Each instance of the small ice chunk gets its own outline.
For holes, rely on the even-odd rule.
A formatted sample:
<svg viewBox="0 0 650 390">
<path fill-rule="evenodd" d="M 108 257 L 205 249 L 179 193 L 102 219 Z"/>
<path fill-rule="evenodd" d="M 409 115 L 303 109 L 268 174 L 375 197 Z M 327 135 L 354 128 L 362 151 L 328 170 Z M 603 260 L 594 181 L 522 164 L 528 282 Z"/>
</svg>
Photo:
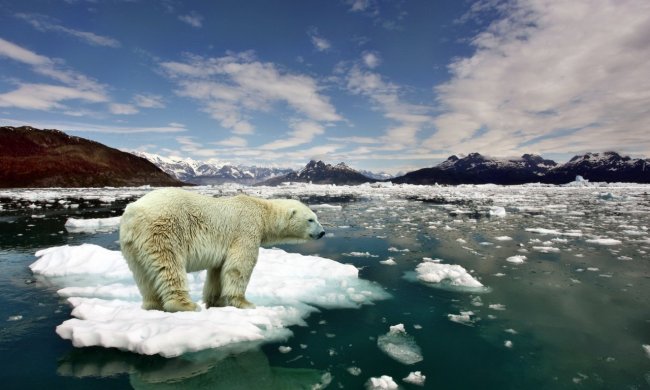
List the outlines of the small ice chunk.
<svg viewBox="0 0 650 390">
<path fill-rule="evenodd" d="M 459 323 L 465 325 L 472 326 L 475 320 L 471 317 L 475 314 L 471 311 L 461 311 L 460 314 L 448 314 L 448 317 L 450 321 Z"/>
<path fill-rule="evenodd" d="M 519 333 L 515 330 L 511 328 L 509 328 L 504 331 L 511 334 L 517 334 Z"/>
<path fill-rule="evenodd" d="M 14 315 L 9 317 L 8 317 L 7 321 L 17 321 L 22 320 L 23 316 L 21 315 Z"/>
<path fill-rule="evenodd" d="M 392 358 L 403 364 L 413 364 L 423 360 L 421 349 L 416 343 L 413 337 L 406 332 L 403 324 L 396 324 L 398 325 L 390 326 L 389 332 L 378 337 L 377 344 L 381 350 Z"/>
<path fill-rule="evenodd" d="M 82 219 L 68 218 L 64 226 L 69 233 L 84 233 L 107 232 L 115 231 L 119 226 L 121 217 L 112 217 L 110 218 L 104 218 Z"/>
<path fill-rule="evenodd" d="M 390 257 L 386 260 L 384 260 L 380 261 L 381 264 L 388 265 L 395 265 L 397 264 L 393 258 L 391 257 Z"/>
<path fill-rule="evenodd" d="M 320 204 L 315 204 L 317 205 L 309 205 L 309 208 L 317 210 L 318 209 L 324 209 L 339 210 L 343 209 L 341 205 Z"/>
<path fill-rule="evenodd" d="M 507 258 L 506 261 L 516 264 L 520 264 L 524 263 L 527 258 L 526 256 L 522 255 L 516 255 Z"/>
<path fill-rule="evenodd" d="M 506 209 L 500 206 L 491 206 L 489 210 L 489 214 L 490 216 L 501 217 L 505 217 L 506 215 Z"/>
<path fill-rule="evenodd" d="M 406 248 L 404 249 L 398 249 L 394 247 L 390 247 L 389 249 L 388 247 L 388 251 L 393 252 L 409 252 L 410 250 Z"/>
<path fill-rule="evenodd" d="M 512 240 L 512 238 L 508 236 L 499 236 L 494 238 L 497 240 L 500 241 L 508 241 Z"/>
<path fill-rule="evenodd" d="M 436 284 L 447 283 L 453 286 L 479 288 L 484 286 L 481 283 L 468 273 L 466 269 L 459 265 L 442 264 L 431 262 L 422 262 L 416 266 L 417 279 L 424 282 Z"/>
<path fill-rule="evenodd" d="M 410 372 L 408 376 L 404 378 L 403 379 L 404 382 L 409 383 L 420 386 L 423 386 L 425 382 L 426 376 L 422 375 L 420 371 L 416 371 L 414 372 Z"/>
<path fill-rule="evenodd" d="M 352 367 L 348 367 L 347 370 L 351 375 L 356 376 L 360 375 L 362 371 L 359 367 L 353 366 Z"/>
<path fill-rule="evenodd" d="M 462 244 L 465 244 L 467 241 L 462 238 L 457 238 L 456 241 Z"/>
<path fill-rule="evenodd" d="M 642 347 L 644 351 L 645 352 L 647 357 L 650 358 L 650 345 L 646 344 L 645 344 L 643 345 L 642 346 Z"/>
<path fill-rule="evenodd" d="M 367 252 L 360 252 L 352 251 L 354 252 L 345 253 L 341 254 L 344 256 L 353 257 L 380 257 L 377 255 L 373 255 L 366 251 Z"/>
<path fill-rule="evenodd" d="M 513 346 L 513 344 L 511 340 L 507 340 L 504 342 L 504 346 L 508 348 L 512 348 Z"/>
<path fill-rule="evenodd" d="M 284 354 L 288 353 L 292 351 L 292 348 L 289 346 L 279 346 L 278 348 L 279 352 Z"/>
<path fill-rule="evenodd" d="M 491 309 L 495 310 L 500 311 L 506 310 L 506 306 L 502 304 L 490 304 L 488 307 Z"/>
<path fill-rule="evenodd" d="M 389 390 L 398 389 L 398 385 L 394 381 L 392 377 L 386 375 L 382 375 L 382 376 L 378 378 L 372 377 L 366 383 L 366 389 L 371 390 Z"/>
<path fill-rule="evenodd" d="M 556 253 L 560 252 L 560 249 L 558 248 L 547 246 L 533 246 L 532 249 L 539 252 L 544 253 Z"/>
<path fill-rule="evenodd" d="M 586 242 L 589 243 L 603 245 L 609 246 L 616 245 L 620 245 L 622 242 L 619 240 L 608 238 L 597 238 L 595 239 L 587 239 Z"/>
</svg>

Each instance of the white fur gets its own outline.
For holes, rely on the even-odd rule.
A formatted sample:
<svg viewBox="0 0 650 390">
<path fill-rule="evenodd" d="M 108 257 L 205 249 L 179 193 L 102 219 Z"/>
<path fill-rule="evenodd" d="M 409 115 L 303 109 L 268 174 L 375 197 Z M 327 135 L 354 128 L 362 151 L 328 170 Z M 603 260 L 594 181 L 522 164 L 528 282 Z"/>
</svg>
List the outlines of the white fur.
<svg viewBox="0 0 650 390">
<path fill-rule="evenodd" d="M 143 298 L 143 308 L 170 311 L 194 311 L 198 306 L 189 298 L 186 273 L 207 269 L 208 275 L 204 286 L 203 299 L 207 307 L 221 306 L 254 307 L 245 297 L 245 291 L 258 255 L 260 245 L 302 241 L 322 237 L 323 229 L 314 213 L 306 206 L 298 201 L 285 199 L 267 200 L 241 195 L 229 198 L 215 198 L 177 189 L 159 189 L 151 192 L 127 206 L 121 220 L 120 229 L 120 241 L 122 252 L 132 272 Z"/>
</svg>

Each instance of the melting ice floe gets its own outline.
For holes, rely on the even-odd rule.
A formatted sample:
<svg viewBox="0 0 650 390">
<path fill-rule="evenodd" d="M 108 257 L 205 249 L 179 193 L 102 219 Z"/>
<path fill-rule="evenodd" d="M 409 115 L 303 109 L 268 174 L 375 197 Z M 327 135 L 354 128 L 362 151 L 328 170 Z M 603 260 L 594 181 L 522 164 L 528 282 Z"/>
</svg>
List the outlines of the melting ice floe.
<svg viewBox="0 0 650 390">
<path fill-rule="evenodd" d="M 95 245 L 84 244 L 80 246 L 66 246 L 49 248 L 36 253 L 38 260 L 30 266 L 33 272 L 61 289 L 57 293 L 68 298 L 74 318 L 66 321 L 57 327 L 56 331 L 63 338 L 71 340 L 75 347 L 94 346 L 112 347 L 148 355 L 158 354 L 168 357 L 211 348 L 230 347 L 247 342 L 253 344 L 284 339 L 291 335 L 288 326 L 305 324 L 304 319 L 318 307 L 329 308 L 355 308 L 389 296 L 380 286 L 358 278 L 358 271 L 355 267 L 319 257 L 288 253 L 278 249 L 260 249 L 260 256 L 247 290 L 247 296 L 258 308 L 244 310 L 231 307 L 203 309 L 199 312 L 168 313 L 159 311 L 147 311 L 140 308 L 141 298 L 127 265 L 119 251 L 111 251 Z M 205 272 L 188 274 L 190 294 L 194 300 L 200 301 Z"/>
<path fill-rule="evenodd" d="M 113 217 L 109 218 L 81 219 L 70 218 L 66 221 L 65 226 L 66 230 L 71 233 L 83 233 L 106 232 L 115 231 L 119 226 L 121 217 Z"/>
<path fill-rule="evenodd" d="M 420 371 L 416 371 L 414 372 L 410 372 L 408 376 L 402 379 L 404 382 L 413 384 L 421 386 L 423 386 L 425 382 L 426 376 L 422 375 Z"/>
<path fill-rule="evenodd" d="M 430 286 L 450 289 L 455 290 L 466 290 L 478 292 L 488 289 L 476 279 L 463 267 L 459 265 L 446 264 L 442 264 L 435 261 L 424 261 L 416 266 L 415 279 L 411 273 L 407 273 L 404 277 L 410 280 L 417 280 L 425 283 Z"/>
<path fill-rule="evenodd" d="M 410 365 L 423 360 L 421 349 L 416 343 L 413 337 L 406 332 L 403 324 L 398 324 L 390 327 L 389 332 L 378 337 L 377 342 L 378 346 L 381 350 L 392 358 L 404 364 Z"/>
<path fill-rule="evenodd" d="M 371 377 L 366 384 L 366 389 L 371 390 L 388 390 L 397 389 L 400 387 L 394 381 L 392 377 L 385 375 L 381 375 L 383 376 L 377 378 L 375 377 Z"/>
</svg>

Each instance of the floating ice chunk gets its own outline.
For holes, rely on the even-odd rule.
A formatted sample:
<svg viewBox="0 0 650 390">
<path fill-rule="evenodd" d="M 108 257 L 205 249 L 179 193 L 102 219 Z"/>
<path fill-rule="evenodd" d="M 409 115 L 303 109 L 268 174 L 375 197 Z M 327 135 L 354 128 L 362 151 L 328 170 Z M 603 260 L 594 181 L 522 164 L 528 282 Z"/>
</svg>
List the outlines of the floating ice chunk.
<svg viewBox="0 0 650 390">
<path fill-rule="evenodd" d="M 379 286 L 358 278 L 358 271 L 354 266 L 341 264 L 325 258 L 288 253 L 278 249 L 260 249 L 260 255 L 247 290 L 247 297 L 258 305 L 256 309 L 212 308 L 198 312 L 168 313 L 140 308 L 141 300 L 129 269 L 119 251 L 111 251 L 95 245 L 85 244 L 80 246 L 67 246 L 51 248 L 37 252 L 38 260 L 30 266 L 34 273 L 42 275 L 55 285 L 63 287 L 58 293 L 63 296 L 72 296 L 67 300 L 73 307 L 72 314 L 75 318 L 66 321 L 57 327 L 57 333 L 63 338 L 71 340 L 75 347 L 92 346 L 112 347 L 148 355 L 158 354 L 168 357 L 205 349 L 232 346 L 246 341 L 252 347 L 263 342 L 285 339 L 291 335 L 288 326 L 304 324 L 304 319 L 319 306 L 325 308 L 354 308 L 389 296 Z M 206 272 L 188 274 L 190 294 L 194 300 L 200 299 Z"/>
<path fill-rule="evenodd" d="M 403 324 L 398 324 L 390 327 L 389 332 L 378 337 L 377 342 L 378 347 L 385 353 L 399 362 L 408 365 L 416 363 L 423 360 L 421 349 L 416 343 L 413 337 L 406 332 Z"/>
<path fill-rule="evenodd" d="M 345 253 L 341 254 L 344 256 L 353 257 L 380 257 L 377 255 L 373 255 L 366 251 L 367 252 L 358 252 L 352 251 L 354 252 Z"/>
<path fill-rule="evenodd" d="M 515 330 L 511 328 L 509 328 L 504 331 L 511 334 L 517 334 L 519 333 Z"/>
<path fill-rule="evenodd" d="M 506 261 L 516 264 L 520 264 L 524 263 L 527 258 L 526 256 L 522 255 L 516 255 L 507 258 Z"/>
<path fill-rule="evenodd" d="M 420 386 L 424 386 L 425 381 L 426 377 L 425 375 L 422 375 L 420 371 L 416 371 L 414 372 L 410 372 L 408 376 L 402 379 L 404 382 L 409 383 Z"/>
<path fill-rule="evenodd" d="M 583 233 L 579 230 L 567 230 L 566 232 L 562 232 L 558 230 L 542 228 L 526 228 L 525 230 L 529 232 L 536 233 L 544 235 L 550 235 L 548 234 L 557 235 L 561 235 L 573 237 L 581 237 Z"/>
<path fill-rule="evenodd" d="M 506 215 L 506 209 L 500 206 L 492 206 L 491 208 L 490 206 L 489 212 L 488 212 L 490 216 L 501 217 L 505 217 Z"/>
<path fill-rule="evenodd" d="M 7 321 L 17 321 L 22 320 L 23 316 L 21 315 L 13 315 L 8 317 Z"/>
<path fill-rule="evenodd" d="M 531 248 L 535 251 L 537 251 L 543 253 L 556 253 L 560 252 L 560 249 L 558 248 L 547 246 L 534 246 Z"/>
<path fill-rule="evenodd" d="M 121 217 L 117 217 L 105 218 L 83 219 L 68 218 L 64 226 L 69 233 L 80 233 L 109 232 L 118 229 Z"/>
<path fill-rule="evenodd" d="M 512 238 L 508 236 L 499 236 L 494 238 L 497 240 L 500 241 L 508 241 L 512 240 Z"/>
<path fill-rule="evenodd" d="M 614 245 L 620 245 L 622 242 L 619 240 L 608 238 L 597 238 L 595 239 L 587 239 L 586 242 L 589 243 L 603 245 L 611 246 Z"/>
<path fill-rule="evenodd" d="M 472 326 L 475 321 L 475 319 L 471 317 L 474 316 L 474 312 L 470 311 L 461 311 L 460 314 L 448 314 L 448 319 L 453 322 L 459 323 L 465 325 Z"/>
<path fill-rule="evenodd" d="M 397 264 L 393 258 L 391 257 L 388 258 L 388 259 L 380 261 L 381 264 L 388 265 L 395 265 Z"/>
<path fill-rule="evenodd" d="M 393 252 L 408 252 L 411 251 L 407 248 L 403 249 L 398 249 L 394 247 L 390 247 L 389 249 L 388 247 L 388 251 Z"/>
<path fill-rule="evenodd" d="M 347 370 L 351 375 L 356 376 L 360 375 L 362 371 L 361 369 L 355 366 L 351 366 L 353 367 L 348 367 Z"/>
<path fill-rule="evenodd" d="M 309 208 L 314 209 L 324 209 L 339 210 L 343 209 L 341 205 L 320 204 L 315 204 L 317 205 L 309 205 Z"/>
<path fill-rule="evenodd" d="M 650 345 L 648 345 L 644 344 L 643 346 L 642 344 L 642 347 L 647 357 L 650 358 Z"/>
<path fill-rule="evenodd" d="M 366 389 L 371 390 L 391 390 L 400 388 L 394 381 L 392 377 L 386 375 L 382 375 L 382 376 L 378 378 L 372 377 L 366 382 Z"/>
<path fill-rule="evenodd" d="M 504 346 L 508 348 L 512 348 L 513 346 L 513 344 L 511 340 L 507 340 L 504 342 Z"/>
<path fill-rule="evenodd" d="M 442 264 L 438 263 L 425 261 L 416 266 L 417 279 L 423 282 L 435 284 L 444 284 L 458 287 L 481 288 L 485 286 L 468 273 L 466 269 L 459 265 Z"/>
<path fill-rule="evenodd" d="M 506 310 L 506 306 L 502 304 L 490 304 L 488 307 L 491 309 L 501 311 Z"/>
</svg>

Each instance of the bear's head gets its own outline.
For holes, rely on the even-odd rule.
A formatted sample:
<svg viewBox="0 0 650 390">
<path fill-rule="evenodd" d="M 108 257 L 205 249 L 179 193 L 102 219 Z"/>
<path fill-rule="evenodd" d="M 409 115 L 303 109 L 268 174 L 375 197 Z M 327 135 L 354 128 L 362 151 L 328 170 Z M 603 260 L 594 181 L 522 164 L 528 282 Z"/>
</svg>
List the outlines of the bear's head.
<svg viewBox="0 0 650 390">
<path fill-rule="evenodd" d="M 281 215 L 278 227 L 277 238 L 276 242 L 290 243 L 295 242 L 301 242 L 312 239 L 319 239 L 325 235 L 324 229 L 318 220 L 316 214 L 305 205 L 299 201 L 287 199 L 277 199 L 271 201 L 277 206 L 276 209 Z"/>
</svg>

